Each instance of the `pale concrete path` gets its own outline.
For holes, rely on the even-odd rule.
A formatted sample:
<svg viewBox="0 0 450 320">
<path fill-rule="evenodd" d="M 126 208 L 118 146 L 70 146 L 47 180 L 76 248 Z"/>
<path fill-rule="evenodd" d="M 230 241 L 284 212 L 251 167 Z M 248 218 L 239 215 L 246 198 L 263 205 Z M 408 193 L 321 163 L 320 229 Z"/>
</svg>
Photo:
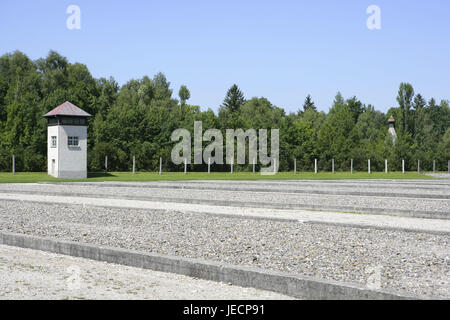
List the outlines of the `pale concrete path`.
<svg viewBox="0 0 450 320">
<path fill-rule="evenodd" d="M 273 219 L 283 219 L 296 220 L 300 222 L 331 223 L 341 224 L 353 226 L 363 226 L 381 228 L 390 228 L 406 230 L 421 231 L 437 233 L 450 233 L 450 220 L 446 219 L 431 219 L 381 215 L 347 213 L 298 210 L 255 208 L 223 206 L 150 201 L 121 199 L 77 197 L 63 196 L 37 195 L 28 195 L 0 192 L 0 200 L 29 201 L 47 203 L 70 204 L 75 204 L 87 206 L 96 206 L 122 208 L 145 209 L 176 210 L 181 212 L 191 212 L 220 215 Z"/>
<path fill-rule="evenodd" d="M 208 299 L 225 300 L 244 299 L 248 300 L 285 299 L 292 299 L 294 298 L 271 292 L 249 288 L 245 288 L 173 274 L 160 272 L 61 255 L 34 250 L 0 245 L 0 299 L 162 299 L 175 299 L 179 300 L 190 299 L 197 300 Z"/>
</svg>

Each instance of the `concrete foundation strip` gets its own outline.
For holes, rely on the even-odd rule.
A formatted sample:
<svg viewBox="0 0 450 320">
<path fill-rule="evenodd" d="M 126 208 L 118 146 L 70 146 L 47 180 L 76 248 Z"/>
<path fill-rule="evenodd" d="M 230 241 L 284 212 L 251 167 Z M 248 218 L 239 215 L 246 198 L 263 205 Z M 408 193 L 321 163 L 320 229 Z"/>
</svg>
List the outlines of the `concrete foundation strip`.
<svg viewBox="0 0 450 320">
<path fill-rule="evenodd" d="M 333 211 L 353 213 L 365 213 L 379 215 L 386 215 L 410 217 L 417 218 L 440 219 L 450 219 L 450 214 L 447 212 L 414 210 L 416 211 L 400 209 L 375 208 L 351 206 L 319 205 L 307 204 L 256 202 L 228 200 L 218 200 L 186 198 L 163 197 L 147 196 L 116 196 L 114 199 L 151 201 L 168 202 L 195 204 L 203 204 L 219 206 L 247 207 L 252 208 L 285 209 L 289 209 L 293 210 L 298 209 L 320 211 Z M 0 190 L 0 193 L 11 194 L 49 195 L 54 195 L 70 197 L 81 197 L 100 198 L 107 199 L 108 197 L 104 195 L 100 195 L 80 193 L 54 192 L 42 191 L 37 192 L 35 191 L 8 190 Z"/>
<path fill-rule="evenodd" d="M 0 244 L 38 250 L 124 265 L 164 272 L 174 273 L 207 280 L 229 283 L 234 285 L 272 291 L 299 298 L 306 299 L 381 299 L 385 300 L 400 299 L 420 299 L 429 297 L 420 297 L 388 291 L 374 290 L 355 284 L 345 283 L 316 279 L 287 273 L 264 270 L 250 267 L 231 265 L 197 259 L 178 257 L 114 248 L 105 247 L 68 241 L 58 240 L 28 235 L 0 232 Z"/>
<path fill-rule="evenodd" d="M 162 184 L 152 184 L 141 185 L 110 183 L 104 184 L 96 182 L 95 187 L 120 187 L 146 189 L 170 189 L 187 190 L 210 191 L 232 191 L 247 192 L 297 194 L 320 195 L 338 195 L 361 196 L 386 197 L 392 197 L 411 198 L 416 199 L 420 198 L 427 199 L 450 199 L 450 194 L 409 193 L 364 191 L 360 191 L 324 190 L 314 189 L 315 186 L 311 186 L 307 189 L 276 189 L 265 187 L 253 187 L 242 189 L 236 189 L 231 186 L 204 186 L 198 185 L 194 186 L 190 185 L 171 185 L 165 186 Z M 80 186 L 92 186 L 92 183 L 72 183 L 62 182 L 57 184 Z M 58 183 L 38 183 L 41 184 L 50 184 L 55 185 Z M 440 190 L 440 188 L 435 188 L 436 190 Z"/>
</svg>

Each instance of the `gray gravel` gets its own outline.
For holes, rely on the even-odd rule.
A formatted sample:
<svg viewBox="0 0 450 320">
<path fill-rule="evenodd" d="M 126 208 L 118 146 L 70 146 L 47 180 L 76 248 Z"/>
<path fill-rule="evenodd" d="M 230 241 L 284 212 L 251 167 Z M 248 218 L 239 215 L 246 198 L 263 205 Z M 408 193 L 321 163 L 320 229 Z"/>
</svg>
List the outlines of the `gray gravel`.
<svg viewBox="0 0 450 320">
<path fill-rule="evenodd" d="M 151 187 L 155 186 L 177 188 L 200 188 L 217 189 L 215 188 L 234 190 L 247 190 L 257 188 L 266 190 L 278 190 L 282 191 L 287 189 L 298 190 L 309 190 L 313 189 L 326 190 L 354 190 L 382 192 L 391 191 L 410 192 L 415 194 L 419 194 L 423 191 L 429 193 L 434 193 L 442 194 L 450 192 L 450 180 L 432 180 L 432 182 L 425 180 L 417 180 L 405 182 L 377 180 L 367 180 L 337 181 L 331 180 L 319 181 L 305 180 L 293 181 L 289 180 L 283 181 L 277 180 L 235 181 L 222 181 L 218 180 L 208 181 L 203 180 L 193 181 L 160 181 L 138 182 L 116 182 L 112 181 L 96 182 L 63 182 L 64 185 L 85 185 L 108 186 L 124 186 Z M 46 182 L 45 184 L 56 184 Z"/>
<path fill-rule="evenodd" d="M 439 219 L 435 217 L 426 219 L 391 215 L 389 211 L 386 215 L 352 213 L 310 210 L 262 208 L 223 206 L 160 201 L 149 201 L 122 199 L 100 198 L 91 197 L 52 195 L 45 195 L 27 194 L 25 199 L 23 194 L 7 193 L 0 193 L 0 201 L 24 201 L 48 204 L 67 204 L 91 207 L 101 207 L 146 210 L 160 210 L 199 213 L 218 216 L 228 216 L 271 220 L 326 224 L 350 226 L 363 228 L 388 229 L 446 235 L 450 235 L 450 219 Z"/>
<path fill-rule="evenodd" d="M 258 299 L 294 299 L 287 296 L 271 292 L 249 288 L 244 288 L 221 283 L 192 278 L 180 275 L 154 271 L 74 257 L 66 256 L 40 251 L 0 245 L 0 300 L 49 299 L 70 300 L 91 299 L 151 299 L 155 300 L 176 299 L 211 299 L 215 300 Z"/>
<path fill-rule="evenodd" d="M 289 272 L 326 279 L 351 282 L 367 285 L 373 269 L 380 270 L 380 287 L 415 294 L 450 298 L 450 263 L 449 248 L 450 240 L 448 236 L 393 231 L 304 224 L 300 223 L 218 217 L 186 212 L 92 208 L 70 205 L 53 205 L 8 201 L 1 201 L 0 206 L 0 230 L 95 244 L 210 260 L 240 265 L 246 265 Z M 134 192 L 141 190 L 134 188 Z"/>
<path fill-rule="evenodd" d="M 116 198 L 149 199 L 166 199 L 173 202 L 186 200 L 190 201 L 195 200 L 201 203 L 211 203 L 211 201 L 231 201 L 243 203 L 250 202 L 256 206 L 260 204 L 267 204 L 272 206 L 296 208 L 309 207 L 316 207 L 322 205 L 352 208 L 370 208 L 388 210 L 405 210 L 423 212 L 437 212 L 441 214 L 450 214 L 450 199 L 422 199 L 395 197 L 386 197 L 324 194 L 320 195 L 307 193 L 303 194 L 298 194 L 274 192 L 258 192 L 238 190 L 234 191 L 214 190 L 208 190 L 161 188 L 143 188 L 115 186 L 99 188 L 95 185 L 57 184 L 11 184 L 9 185 L 0 185 L 0 191 L 5 190 L 9 192 L 34 192 L 40 194 L 57 194 L 93 196 Z M 390 190 L 385 188 L 386 193 Z"/>
<path fill-rule="evenodd" d="M 162 181 L 158 182 L 126 182 L 80 183 L 65 183 L 64 185 L 82 186 L 111 187 L 128 187 L 154 189 L 157 188 L 169 188 L 175 190 L 180 189 L 197 190 L 231 191 L 285 193 L 293 193 L 300 194 L 304 193 L 315 194 L 363 195 L 382 196 L 393 197 L 391 196 L 427 198 L 437 198 L 450 199 L 450 186 L 440 184 L 434 185 L 424 185 L 420 184 L 412 185 L 383 185 L 368 183 L 351 184 L 349 183 L 338 184 L 322 183 L 271 183 L 269 182 L 264 184 L 247 182 L 245 183 L 224 183 L 201 181 L 203 182 L 173 182 Z"/>
</svg>

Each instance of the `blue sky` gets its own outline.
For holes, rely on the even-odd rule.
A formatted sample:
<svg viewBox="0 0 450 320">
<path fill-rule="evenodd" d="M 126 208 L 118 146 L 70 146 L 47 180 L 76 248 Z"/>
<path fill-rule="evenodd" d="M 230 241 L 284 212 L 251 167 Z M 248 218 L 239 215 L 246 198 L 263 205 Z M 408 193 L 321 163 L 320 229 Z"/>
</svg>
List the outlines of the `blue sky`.
<svg viewBox="0 0 450 320">
<path fill-rule="evenodd" d="M 187 85 L 191 92 L 190 103 L 217 110 L 228 88 L 235 82 L 239 85 L 247 98 L 264 96 L 274 104 L 288 111 L 296 111 L 302 105 L 306 95 L 310 94 L 320 110 L 328 110 L 338 90 L 347 98 L 355 95 L 364 103 L 370 103 L 383 112 L 397 103 L 395 99 L 400 82 L 410 82 L 425 98 L 450 99 L 450 0 L 411 1 L 397 0 L 287 1 L 283 0 L 171 1 L 39 0 L 0 0 L 0 54 L 20 50 L 33 59 L 44 57 L 52 48 L 72 61 L 86 64 L 94 77 L 114 77 L 121 85 L 131 79 L 163 72 L 171 83 L 176 95 L 181 84 Z M 81 30 L 70 30 L 66 28 L 67 8 L 72 3 L 81 8 Z M 366 26 L 367 15 L 366 10 L 369 5 L 378 5 L 381 10 L 381 30 L 369 30 Z"/>
</svg>

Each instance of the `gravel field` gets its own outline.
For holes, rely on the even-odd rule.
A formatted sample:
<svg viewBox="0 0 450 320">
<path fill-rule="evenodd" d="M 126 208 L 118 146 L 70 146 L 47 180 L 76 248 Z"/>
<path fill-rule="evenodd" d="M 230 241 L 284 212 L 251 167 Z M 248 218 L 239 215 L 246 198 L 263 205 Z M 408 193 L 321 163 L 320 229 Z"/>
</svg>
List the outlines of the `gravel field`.
<svg viewBox="0 0 450 320">
<path fill-rule="evenodd" d="M 450 298 L 450 236 L 406 232 L 305 224 L 299 223 L 210 216 L 187 212 L 98 208 L 92 208 L 73 205 L 42 204 L 14 201 L 0 201 L 0 230 L 95 244 L 210 260 L 239 265 L 245 265 L 289 272 L 326 279 L 366 284 L 374 269 L 380 270 L 380 287 L 413 294 Z M 79 187 L 84 193 L 95 192 L 85 186 Z M 130 188 L 125 192 L 141 192 L 139 188 Z M 52 189 L 67 188 L 72 191 L 73 186 L 60 186 Z"/>
<path fill-rule="evenodd" d="M 79 258 L 61 255 L 40 251 L 0 245 L 0 300 L 12 299 L 16 300 L 31 299 L 69 299 L 73 300 L 82 299 L 149 299 L 156 300 L 175 299 L 179 300 L 190 299 L 238 300 L 243 299 L 269 299 L 273 300 L 282 299 L 292 299 L 291 297 L 271 292 L 235 286 L 178 275 L 153 271 Z"/>
<path fill-rule="evenodd" d="M 391 185 L 387 186 L 381 185 L 373 185 L 369 183 L 363 184 L 338 184 L 340 185 L 315 183 L 301 183 L 293 184 L 287 183 L 283 184 L 277 183 L 273 184 L 269 183 L 263 185 L 255 183 L 228 183 L 228 184 L 201 182 L 162 182 L 117 183 L 109 182 L 94 183 L 95 187 L 128 187 L 154 189 L 159 188 L 177 190 L 184 189 L 191 190 L 238 191 L 284 193 L 293 193 L 300 194 L 304 193 L 315 194 L 325 194 L 356 195 L 365 195 L 368 193 L 375 196 L 396 196 L 450 199 L 450 185 L 436 185 L 430 186 L 412 185 Z M 65 185 L 81 186 L 92 186 L 92 183 L 69 183 Z"/>
<path fill-rule="evenodd" d="M 216 190 L 177 189 L 169 188 L 157 188 L 110 186 L 97 187 L 96 185 L 56 184 L 6 184 L 0 186 L 0 191 L 29 193 L 50 194 L 67 194 L 115 198 L 150 199 L 163 199 L 174 202 L 179 202 L 196 200 L 201 203 L 211 203 L 211 201 L 232 201 L 242 203 L 251 203 L 256 206 L 260 204 L 283 207 L 289 206 L 301 209 L 303 207 L 316 207 L 322 204 L 329 206 L 342 206 L 356 210 L 360 208 L 368 208 L 393 210 L 408 210 L 412 212 L 436 212 L 444 214 L 450 214 L 450 199 L 441 199 L 388 197 L 321 194 L 321 195 L 305 193 L 298 194 L 274 192 L 259 192 L 238 190 L 234 191 Z M 388 192 L 392 189 L 383 188 L 384 192 Z M 447 190 L 445 184 L 442 189 Z"/>
<path fill-rule="evenodd" d="M 243 188 L 261 187 L 266 188 L 300 188 L 309 187 L 329 189 L 330 188 L 341 188 L 372 189 L 382 191 L 395 189 L 404 190 L 410 189 L 423 190 L 440 190 L 443 188 L 450 189 L 450 176 L 449 179 L 417 180 L 382 180 L 378 179 L 370 180 L 253 180 L 249 181 L 245 180 L 188 180 L 172 181 L 168 180 L 152 181 L 116 181 L 78 182 L 74 181 L 70 182 L 49 182 L 27 183 L 1 184 L 2 187 L 12 186 L 35 185 L 76 185 L 99 186 L 104 185 L 135 186 L 163 186 L 180 187 L 189 186 L 193 187 L 206 186 L 209 188 L 222 187 L 228 187 L 232 188 L 236 187 Z"/>
<path fill-rule="evenodd" d="M 354 180 L 350 181 L 344 180 L 300 180 L 296 181 L 288 180 L 281 181 L 273 180 L 269 180 L 241 181 L 237 180 L 233 181 L 213 180 L 209 181 L 201 180 L 184 180 L 182 181 L 159 181 L 137 182 L 116 182 L 112 181 L 96 182 L 64 182 L 61 184 L 72 185 L 94 185 L 99 186 L 103 185 L 140 186 L 148 187 L 149 186 L 176 187 L 180 188 L 189 187 L 195 188 L 202 187 L 212 188 L 249 189 L 256 187 L 266 189 L 297 189 L 299 190 L 311 188 L 326 189 L 349 189 L 383 191 L 395 189 L 404 190 L 415 190 L 436 191 L 440 193 L 450 190 L 450 180 L 419 180 L 405 181 L 395 180 L 391 181 L 377 180 Z M 55 184 L 50 182 L 46 182 L 42 184 Z"/>
<path fill-rule="evenodd" d="M 124 181 L 119 182 L 121 184 L 149 184 L 172 185 L 207 185 L 211 186 L 220 185 L 262 186 L 281 186 L 285 185 L 293 187 L 312 186 L 322 187 L 333 186 L 350 186 L 363 187 L 386 188 L 395 187 L 406 188 L 410 187 L 423 189 L 426 188 L 444 186 L 450 187 L 450 175 L 447 179 L 415 180 L 412 179 L 404 180 L 375 179 L 367 180 L 362 179 L 358 180 L 253 180 L 249 181 L 243 180 L 188 180 L 172 181 L 168 180 L 154 181 L 142 181 L 138 182 L 132 181 L 128 182 Z M 102 182 L 89 182 L 89 184 L 116 184 L 117 182 L 111 181 L 106 181 Z M 81 184 L 86 182 L 66 182 L 69 184 Z"/>
<path fill-rule="evenodd" d="M 428 218 L 418 218 L 392 215 L 389 211 L 386 215 L 350 213 L 335 211 L 324 211 L 310 210 L 261 208 L 224 206 L 173 202 L 103 198 L 72 196 L 27 194 L 25 201 L 23 194 L 7 193 L 0 193 L 0 201 L 24 201 L 47 204 L 67 204 L 91 207 L 99 207 L 147 210 L 162 210 L 197 213 L 218 216 L 230 216 L 239 218 L 299 222 L 307 224 L 317 224 L 359 227 L 360 228 L 387 229 L 445 235 L 450 235 L 450 219 Z"/>
</svg>

